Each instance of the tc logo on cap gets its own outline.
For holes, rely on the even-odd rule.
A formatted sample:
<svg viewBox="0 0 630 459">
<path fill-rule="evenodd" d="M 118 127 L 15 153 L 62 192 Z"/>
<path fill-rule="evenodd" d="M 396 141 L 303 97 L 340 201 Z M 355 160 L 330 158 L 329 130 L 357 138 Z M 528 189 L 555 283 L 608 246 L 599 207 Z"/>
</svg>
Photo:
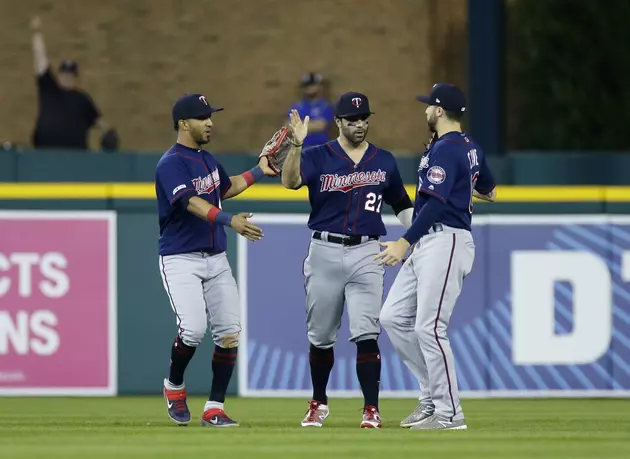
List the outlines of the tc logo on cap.
<svg viewBox="0 0 630 459">
<path fill-rule="evenodd" d="M 203 104 L 208 106 L 209 105 L 205 97 L 206 96 L 199 96 L 199 99 Z"/>
<path fill-rule="evenodd" d="M 352 105 L 358 108 L 362 105 L 362 99 L 358 97 L 356 97 L 351 100 Z"/>
</svg>

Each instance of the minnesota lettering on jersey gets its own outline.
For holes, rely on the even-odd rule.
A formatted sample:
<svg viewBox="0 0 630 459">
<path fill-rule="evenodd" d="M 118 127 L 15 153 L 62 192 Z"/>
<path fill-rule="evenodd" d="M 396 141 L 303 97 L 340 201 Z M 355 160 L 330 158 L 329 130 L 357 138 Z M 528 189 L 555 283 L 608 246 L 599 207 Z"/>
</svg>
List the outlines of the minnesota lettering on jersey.
<svg viewBox="0 0 630 459">
<path fill-rule="evenodd" d="M 218 188 L 221 182 L 219 173 L 218 169 L 214 169 L 211 174 L 204 177 L 198 177 L 191 180 L 198 194 L 199 195 L 204 194 L 208 194 Z"/>
<path fill-rule="evenodd" d="M 355 188 L 359 187 L 377 185 L 386 181 L 386 172 L 379 169 L 377 171 L 363 172 L 354 172 L 346 175 L 330 174 L 323 174 L 320 176 L 321 184 L 320 192 L 335 191 L 340 191 L 345 193 Z"/>
</svg>

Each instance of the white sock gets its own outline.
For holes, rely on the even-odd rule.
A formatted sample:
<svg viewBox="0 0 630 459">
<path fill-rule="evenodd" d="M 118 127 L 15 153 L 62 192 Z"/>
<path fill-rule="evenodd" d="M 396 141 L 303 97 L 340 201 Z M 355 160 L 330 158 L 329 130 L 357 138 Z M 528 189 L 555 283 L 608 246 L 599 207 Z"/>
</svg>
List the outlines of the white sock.
<svg viewBox="0 0 630 459">
<path fill-rule="evenodd" d="M 164 381 L 164 387 L 169 390 L 181 390 L 185 388 L 185 384 L 178 386 L 173 385 L 168 379 L 169 378 L 165 378 Z"/>
<path fill-rule="evenodd" d="M 224 410 L 224 403 L 221 403 L 213 401 L 207 401 L 205 404 L 204 408 L 204 412 L 209 410 L 210 409 L 219 409 Z"/>
</svg>

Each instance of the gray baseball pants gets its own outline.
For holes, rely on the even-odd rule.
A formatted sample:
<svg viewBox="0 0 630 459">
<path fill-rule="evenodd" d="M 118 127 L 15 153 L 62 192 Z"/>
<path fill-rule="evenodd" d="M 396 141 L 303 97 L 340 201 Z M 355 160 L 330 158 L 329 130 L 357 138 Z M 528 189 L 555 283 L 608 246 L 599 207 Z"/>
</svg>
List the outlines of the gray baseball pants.
<svg viewBox="0 0 630 459">
<path fill-rule="evenodd" d="M 159 264 L 164 286 L 177 320 L 180 338 L 188 346 L 197 347 L 202 341 L 210 322 L 213 340 L 216 345 L 225 348 L 236 347 L 241 329 L 240 320 L 240 304 L 237 286 L 225 253 L 209 254 L 196 252 L 191 253 L 163 256 L 159 256 Z"/>
<path fill-rule="evenodd" d="M 379 318 L 383 295 L 383 284 L 384 268 L 378 265 L 374 258 L 381 250 L 377 240 L 370 240 L 364 235 L 362 243 L 353 247 L 327 241 L 328 233 L 323 231 L 322 236 L 325 240 L 311 239 L 309 251 L 303 267 L 305 278 L 308 341 L 316 347 L 324 349 L 332 347 L 336 343 L 344 309 L 344 303 L 347 305 L 351 342 L 373 339 L 377 339 L 380 333 Z"/>
<path fill-rule="evenodd" d="M 425 235 L 415 246 L 413 252 L 401 268 L 389 292 L 380 315 L 380 321 L 401 359 L 418 380 L 421 388 L 421 401 L 435 404 L 435 413 L 452 420 L 462 419 L 463 415 L 460 403 L 454 359 L 447 334 L 447 328 L 457 300 L 462 289 L 464 279 L 471 271 L 475 253 L 473 238 L 469 231 L 442 225 L 443 230 Z"/>
</svg>

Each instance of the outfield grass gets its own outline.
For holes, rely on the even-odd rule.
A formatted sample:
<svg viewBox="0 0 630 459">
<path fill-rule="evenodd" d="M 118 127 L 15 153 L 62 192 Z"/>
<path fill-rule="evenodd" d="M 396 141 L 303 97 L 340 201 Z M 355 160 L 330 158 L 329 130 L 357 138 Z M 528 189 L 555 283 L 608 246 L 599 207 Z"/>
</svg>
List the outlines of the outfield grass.
<svg viewBox="0 0 630 459">
<path fill-rule="evenodd" d="M 362 459 L 366 457 L 389 459 L 504 458 L 555 458 L 630 458 L 630 400 L 464 400 L 464 407 L 469 427 L 467 431 L 426 432 L 401 429 L 396 425 L 416 405 L 414 400 L 385 400 L 381 402 L 384 430 L 360 430 L 361 405 L 359 400 L 330 400 L 331 415 L 322 429 L 303 429 L 298 425 L 307 406 L 306 400 L 284 399 L 229 399 L 226 407 L 229 414 L 241 423 L 241 427 L 230 429 L 202 428 L 197 424 L 205 400 L 193 397 L 189 402 L 194 421 L 189 427 L 177 427 L 167 418 L 163 399 L 158 395 L 153 397 L 86 398 L 0 398 L 0 459 L 36 458 L 40 459 L 107 458 L 157 459 L 216 458 L 332 459 L 339 458 Z"/>
</svg>

